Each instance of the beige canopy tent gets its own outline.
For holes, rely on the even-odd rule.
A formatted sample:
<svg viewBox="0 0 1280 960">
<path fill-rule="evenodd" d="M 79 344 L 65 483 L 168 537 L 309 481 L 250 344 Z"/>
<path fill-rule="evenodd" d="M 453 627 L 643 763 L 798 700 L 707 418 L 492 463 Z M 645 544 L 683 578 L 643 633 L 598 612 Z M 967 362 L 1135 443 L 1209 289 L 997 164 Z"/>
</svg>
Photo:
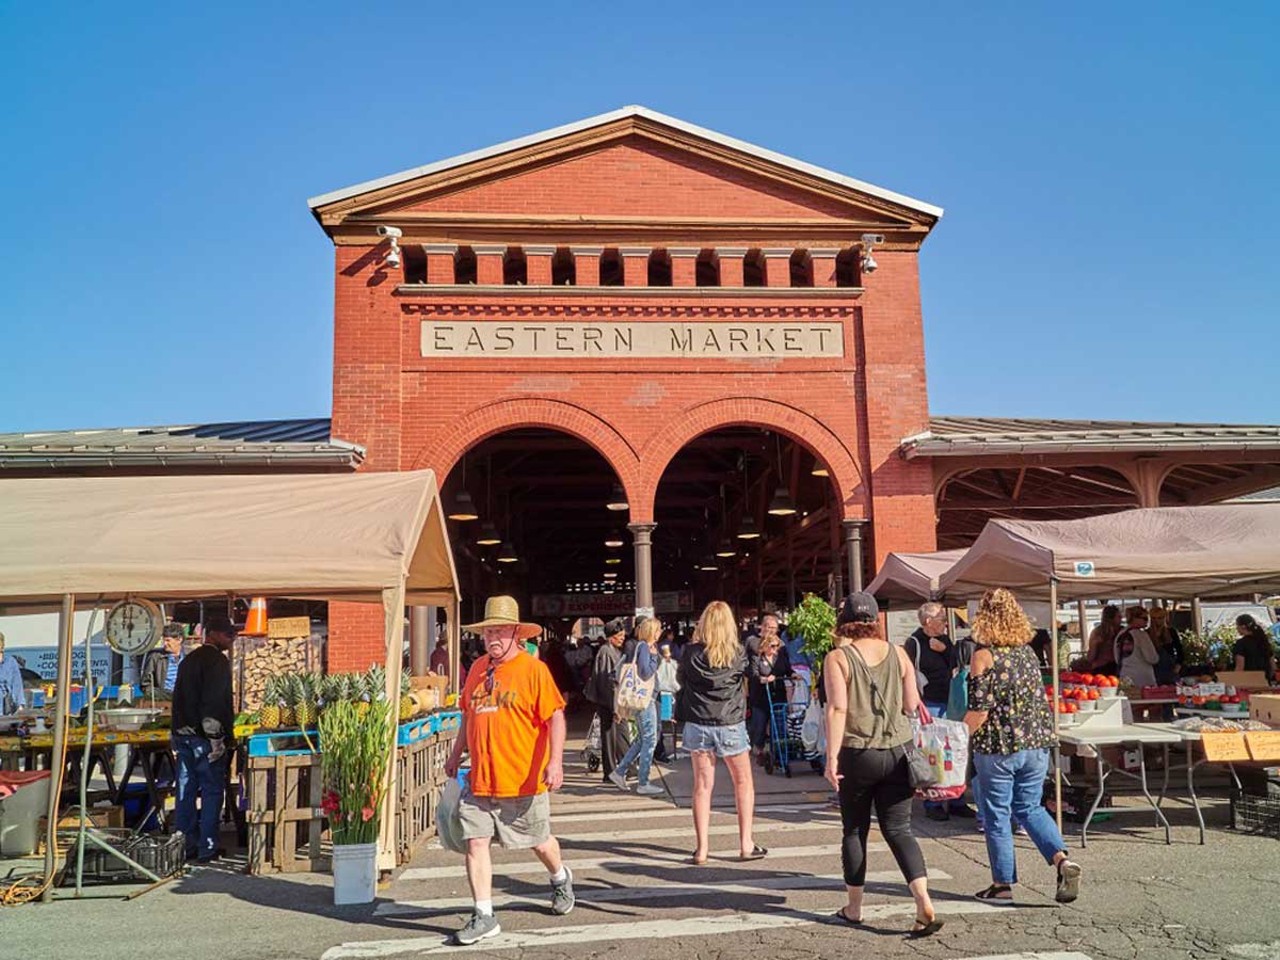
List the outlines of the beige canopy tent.
<svg viewBox="0 0 1280 960">
<path fill-rule="evenodd" d="M 405 603 L 446 606 L 451 630 L 451 655 L 456 671 L 458 587 L 435 475 L 429 471 L 343 475 L 190 476 L 18 479 L 0 483 L 0 610 L 19 611 L 61 604 L 59 688 L 69 686 L 72 613 L 77 605 L 102 604 L 129 594 L 161 601 L 225 594 L 260 595 L 380 603 L 384 612 L 388 696 L 395 702 L 399 691 Z M 394 867 L 394 783 L 387 784 L 378 863 Z M 55 755 L 60 755 L 65 734 L 64 714 L 59 714 L 55 729 Z"/>
<path fill-rule="evenodd" d="M 940 577 L 953 567 L 966 551 L 961 549 L 928 553 L 889 553 L 876 576 L 866 590 L 881 601 L 900 601 L 910 603 L 937 599 Z"/>
<path fill-rule="evenodd" d="M 1280 504 L 1263 503 L 1141 509 L 1077 520 L 1036 522 L 1009 520 L 990 520 L 971 548 L 940 580 L 940 591 L 949 599 L 974 598 L 990 587 L 1003 586 L 1025 599 L 1077 599 L 1113 596 L 1179 598 L 1235 597 L 1280 591 Z"/>
</svg>

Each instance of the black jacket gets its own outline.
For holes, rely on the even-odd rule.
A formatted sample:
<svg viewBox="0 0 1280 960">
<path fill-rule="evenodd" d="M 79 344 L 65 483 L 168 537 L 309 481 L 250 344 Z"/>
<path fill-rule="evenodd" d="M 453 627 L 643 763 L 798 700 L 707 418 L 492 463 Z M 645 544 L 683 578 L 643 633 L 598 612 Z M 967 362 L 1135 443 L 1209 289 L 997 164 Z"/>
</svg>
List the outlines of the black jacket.
<svg viewBox="0 0 1280 960">
<path fill-rule="evenodd" d="M 173 734 L 211 737 L 231 737 L 234 726 L 231 667 L 227 657 L 215 647 L 205 643 L 187 655 L 180 665 L 173 693 L 171 727 Z"/>
<path fill-rule="evenodd" d="M 955 646 L 946 634 L 936 638 L 944 642 L 946 646 L 945 652 L 939 653 L 933 650 L 928 637 L 921 628 L 912 633 L 902 645 L 913 665 L 919 663 L 918 672 L 923 674 L 927 682 L 922 696 L 926 702 L 946 704 L 949 698 L 951 677 L 957 665 L 957 656 Z"/>
<path fill-rule="evenodd" d="M 585 689 L 585 696 L 599 707 L 612 708 L 618 679 L 618 669 L 623 660 L 623 652 L 607 641 L 602 643 L 595 656 L 592 672 Z"/>
<path fill-rule="evenodd" d="M 774 678 L 771 684 L 774 704 L 786 703 L 786 688 L 784 680 L 794 676 L 786 648 L 780 647 L 772 663 L 767 665 L 763 657 L 758 652 L 749 656 L 749 702 L 755 708 L 768 709 L 769 701 L 765 683 L 761 682 L 763 676 L 771 674 Z"/>
<path fill-rule="evenodd" d="M 712 726 L 731 726 L 745 721 L 746 705 L 746 693 L 744 681 L 749 668 L 746 653 L 742 651 L 727 668 L 713 668 L 707 660 L 704 646 L 700 643 L 691 643 L 683 650 L 677 671 L 679 686 L 676 708 L 677 720 Z"/>
</svg>

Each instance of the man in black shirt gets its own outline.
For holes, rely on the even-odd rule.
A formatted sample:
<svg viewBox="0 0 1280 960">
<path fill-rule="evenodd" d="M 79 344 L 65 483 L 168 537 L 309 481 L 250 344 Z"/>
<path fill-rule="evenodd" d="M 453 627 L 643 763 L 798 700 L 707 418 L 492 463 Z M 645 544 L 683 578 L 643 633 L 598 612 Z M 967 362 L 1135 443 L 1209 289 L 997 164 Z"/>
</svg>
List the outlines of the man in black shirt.
<svg viewBox="0 0 1280 960">
<path fill-rule="evenodd" d="M 936 717 L 944 717 L 950 693 L 951 680 L 959 664 L 957 650 L 947 633 L 947 622 L 945 610 L 940 603 L 930 602 L 922 605 L 918 612 L 919 627 L 903 644 L 904 649 L 916 669 L 918 685 L 922 682 L 921 697 L 930 712 Z M 947 820 L 951 814 L 966 817 L 974 816 L 973 812 L 960 798 L 946 803 L 925 800 L 925 813 L 932 820 Z"/>
<path fill-rule="evenodd" d="M 204 643 L 185 657 L 180 665 L 173 693 L 171 728 L 172 745 L 177 759 L 177 786 L 175 826 L 184 835 L 187 859 L 207 863 L 220 856 L 217 844 L 227 764 L 234 724 L 231 669 L 226 654 L 233 644 L 236 631 L 227 616 L 215 615 L 204 622 Z"/>
</svg>

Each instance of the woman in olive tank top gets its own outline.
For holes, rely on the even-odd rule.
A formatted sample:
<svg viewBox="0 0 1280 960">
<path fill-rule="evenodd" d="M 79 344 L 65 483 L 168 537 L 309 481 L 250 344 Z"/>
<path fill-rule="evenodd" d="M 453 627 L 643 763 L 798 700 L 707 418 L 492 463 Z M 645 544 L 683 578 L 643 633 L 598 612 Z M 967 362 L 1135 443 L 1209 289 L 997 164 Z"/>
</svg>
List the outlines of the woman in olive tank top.
<svg viewBox="0 0 1280 960">
<path fill-rule="evenodd" d="M 919 845 L 910 828 L 914 791 L 910 784 L 906 751 L 913 738 L 909 717 L 921 709 L 913 666 L 904 651 L 882 639 L 876 602 L 868 593 L 854 593 L 845 600 L 837 620 L 837 635 L 850 641 L 834 648 L 823 661 L 828 741 L 825 776 L 839 794 L 843 832 L 842 864 L 848 900 L 835 917 L 854 926 L 861 925 L 866 869 L 866 848 L 873 806 L 881 832 L 907 882 L 916 904 L 916 917 L 911 936 L 930 936 L 941 928 L 928 891 L 926 866 Z"/>
</svg>

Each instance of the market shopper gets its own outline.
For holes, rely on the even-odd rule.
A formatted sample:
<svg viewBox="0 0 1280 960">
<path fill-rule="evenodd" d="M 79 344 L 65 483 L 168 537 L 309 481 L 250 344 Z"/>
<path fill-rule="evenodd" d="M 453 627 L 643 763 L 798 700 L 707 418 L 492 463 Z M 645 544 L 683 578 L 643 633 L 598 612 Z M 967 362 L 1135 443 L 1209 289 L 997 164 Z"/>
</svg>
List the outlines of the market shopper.
<svg viewBox="0 0 1280 960">
<path fill-rule="evenodd" d="M 615 699 L 619 667 L 623 664 L 626 638 L 626 621 L 616 617 L 606 625 L 606 638 L 596 652 L 587 686 L 587 697 L 594 704 L 600 727 L 603 782 L 610 782 L 610 776 L 618 760 L 629 748 L 626 723 L 615 723 Z"/>
<path fill-rule="evenodd" d="M 171 695 L 175 687 L 179 668 L 185 656 L 183 646 L 186 635 L 182 623 L 167 623 L 162 632 L 161 648 L 148 654 L 142 674 L 142 686 L 147 694 L 156 696 Z"/>
<path fill-rule="evenodd" d="M 665 763 L 675 759 L 668 750 L 663 733 L 662 704 L 664 700 L 670 704 L 667 719 L 674 717 L 674 701 L 679 688 L 677 676 L 679 663 L 675 657 L 671 640 L 672 634 L 670 630 L 665 630 L 659 642 L 659 658 L 656 676 L 657 701 L 659 706 L 659 718 L 657 744 L 654 755 L 656 761 Z"/>
<path fill-rule="evenodd" d="M 928 889 L 926 864 L 910 824 L 913 796 L 906 751 L 914 737 L 909 719 L 922 708 L 913 664 L 904 650 L 885 641 L 880 627 L 878 606 L 872 595 L 859 592 L 846 597 L 837 618 L 836 635 L 847 640 L 827 654 L 823 668 L 828 736 L 825 776 L 839 794 L 843 835 L 841 858 L 848 902 L 836 912 L 837 919 L 855 926 L 861 925 L 867 861 L 867 841 L 873 807 L 879 827 L 915 900 L 916 914 L 911 936 L 928 937 L 941 929 Z"/>
<path fill-rule="evenodd" d="M 709 853 L 709 829 L 716 760 L 723 760 L 733 782 L 738 825 L 739 859 L 743 861 L 762 859 L 768 851 L 754 842 L 753 823 L 755 794 L 745 722 L 746 698 L 743 684 L 749 666 L 730 607 L 722 601 L 713 601 L 704 610 L 692 640 L 683 651 L 678 670 L 677 719 L 684 724 L 682 743 L 691 756 L 694 776 L 692 805 L 696 846 L 690 860 L 695 866 L 706 863 Z"/>
<path fill-rule="evenodd" d="M 749 655 L 748 687 L 749 733 L 752 750 L 757 762 L 764 764 L 771 734 L 772 704 L 787 704 L 786 680 L 795 676 L 775 625 L 775 630 L 762 633 L 757 650 Z"/>
<path fill-rule="evenodd" d="M 1159 655 L 1146 629 L 1150 621 L 1147 611 L 1140 604 L 1128 608 L 1126 612 L 1127 627 L 1117 635 L 1115 642 L 1115 658 L 1120 667 L 1120 678 L 1129 680 L 1140 695 L 1143 687 L 1156 685 L 1156 666 L 1159 662 Z"/>
<path fill-rule="evenodd" d="M 947 620 L 945 608 L 938 602 L 926 602 L 917 611 L 919 626 L 903 643 L 904 652 L 912 662 L 921 698 L 933 717 L 945 717 L 950 691 L 951 680 L 959 666 L 958 649 L 947 632 Z M 946 821 L 953 815 L 964 818 L 971 818 L 975 815 L 961 797 L 946 802 L 924 801 L 925 816 L 937 821 Z"/>
<path fill-rule="evenodd" d="M 1155 667 L 1156 680 L 1158 685 L 1173 685 L 1180 674 L 1183 661 L 1183 653 L 1181 640 L 1169 622 L 1169 612 L 1165 607 L 1155 606 L 1150 611 L 1150 622 L 1148 632 L 1159 659 Z"/>
<path fill-rule="evenodd" d="M 1240 638 L 1233 648 L 1235 670 L 1263 671 L 1269 682 L 1275 672 L 1275 653 L 1269 636 L 1250 614 L 1242 614 L 1236 618 L 1235 625 Z"/>
<path fill-rule="evenodd" d="M 5 635 L 0 632 L 0 715 L 9 715 L 25 707 L 25 689 L 20 665 L 15 657 L 5 653 Z"/>
<path fill-rule="evenodd" d="M 609 779 L 622 790 L 628 790 L 626 776 L 632 764 L 636 765 L 638 782 L 636 793 L 643 796 L 665 795 L 666 790 L 648 781 L 658 738 L 658 708 L 655 682 L 654 693 L 647 707 L 634 717 L 638 734 L 609 775 Z M 635 664 L 640 679 L 644 681 L 656 680 L 658 664 L 657 641 L 661 631 L 661 623 L 652 617 L 641 621 L 636 628 L 636 641 L 630 658 Z M 620 718 L 615 718 L 615 723 L 625 722 Z"/>
<path fill-rule="evenodd" d="M 454 938 L 457 945 L 469 945 L 498 935 L 502 930 L 493 910 L 491 845 L 494 838 L 506 849 L 531 849 L 550 874 L 552 913 L 567 915 L 575 905 L 571 871 L 562 861 L 560 847 L 551 831 L 549 791 L 558 790 L 563 782 L 563 752 L 566 733 L 564 701 L 545 664 L 526 653 L 522 642 L 540 634 L 541 627 L 520 621 L 517 601 L 500 595 L 487 600 L 484 620 L 465 628 L 482 634 L 485 651 L 470 668 L 460 698 L 464 718 L 444 771 L 451 778 L 459 771 L 464 750 L 469 754 L 471 766 L 468 784 L 459 803 L 459 817 L 466 846 L 466 872 L 474 902 L 473 916 Z"/>
<path fill-rule="evenodd" d="M 1115 656 L 1114 641 L 1121 629 L 1121 611 L 1118 605 L 1108 604 L 1103 608 L 1100 623 L 1090 632 L 1086 654 L 1088 672 L 1117 676 L 1119 671 Z"/>
<path fill-rule="evenodd" d="M 971 733 L 970 747 L 978 779 L 977 797 L 981 806 L 993 882 L 975 897 L 993 903 L 1012 903 L 1017 874 L 1012 828 L 1014 819 L 1025 828 L 1038 850 L 1057 872 L 1057 902 L 1070 903 L 1077 899 L 1082 872 L 1080 865 L 1069 859 L 1066 847 L 1055 821 L 1042 804 L 1044 783 L 1050 768 L 1050 752 L 1055 743 L 1054 723 L 1044 691 L 1038 661 L 1028 646 L 1034 631 L 1026 614 L 1009 591 L 997 588 L 983 595 L 972 629 L 981 646 L 974 652 L 969 682 L 969 709 L 964 720 Z"/>
<path fill-rule="evenodd" d="M 202 863 L 212 862 L 224 852 L 218 846 L 221 813 L 228 760 L 233 746 L 232 739 L 234 724 L 231 669 L 227 654 L 234 642 L 236 629 L 226 615 L 213 615 L 203 624 L 203 643 L 184 658 L 177 670 L 171 708 L 171 740 L 177 763 L 175 825 L 184 838 L 187 859 Z"/>
</svg>

